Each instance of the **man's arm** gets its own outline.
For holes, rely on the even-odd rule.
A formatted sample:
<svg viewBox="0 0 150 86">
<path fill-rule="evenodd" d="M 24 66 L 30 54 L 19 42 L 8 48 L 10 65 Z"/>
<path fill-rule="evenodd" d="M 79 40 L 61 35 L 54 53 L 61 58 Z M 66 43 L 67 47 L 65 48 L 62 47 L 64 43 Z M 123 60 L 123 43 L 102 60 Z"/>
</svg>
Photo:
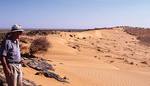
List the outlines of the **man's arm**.
<svg viewBox="0 0 150 86">
<path fill-rule="evenodd" d="M 0 60 L 1 60 L 2 65 L 5 73 L 7 74 L 11 74 L 11 72 L 10 68 L 9 63 L 7 63 L 6 57 L 2 56 Z"/>
<path fill-rule="evenodd" d="M 8 62 L 7 58 L 7 54 L 9 47 L 10 49 L 10 45 L 9 41 L 3 40 L 0 50 L 0 58 L 4 71 L 6 74 L 10 74 L 11 72 L 11 68 Z"/>
</svg>

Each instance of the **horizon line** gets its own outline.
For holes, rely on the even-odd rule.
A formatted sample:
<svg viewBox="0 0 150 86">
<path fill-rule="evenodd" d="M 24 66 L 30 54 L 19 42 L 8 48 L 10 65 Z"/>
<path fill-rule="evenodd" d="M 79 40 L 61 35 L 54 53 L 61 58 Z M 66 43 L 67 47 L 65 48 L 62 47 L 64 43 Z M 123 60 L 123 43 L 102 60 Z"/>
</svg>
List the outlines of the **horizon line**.
<svg viewBox="0 0 150 86">
<path fill-rule="evenodd" d="M 69 30 L 74 29 L 72 30 L 76 29 L 79 30 L 77 29 L 82 29 L 80 30 L 85 29 L 96 29 L 101 28 L 99 29 L 104 28 L 114 28 L 119 27 L 117 28 L 121 27 L 119 28 L 123 27 L 127 27 L 138 28 L 150 29 L 150 27 L 134 26 L 131 26 L 122 25 L 118 26 L 111 26 L 101 27 L 87 28 L 58 28 L 44 27 L 26 27 L 25 29 L 25 27 L 21 29 L 32 30 L 43 30 L 41 29 L 46 30 L 56 30 L 54 29 L 59 30 L 64 30 L 62 29 L 66 30 L 64 29 L 68 30 L 71 29 Z M 4 27 L 6 28 L 0 27 L 0 30 L 10 30 L 12 28 L 8 28 Z"/>
</svg>

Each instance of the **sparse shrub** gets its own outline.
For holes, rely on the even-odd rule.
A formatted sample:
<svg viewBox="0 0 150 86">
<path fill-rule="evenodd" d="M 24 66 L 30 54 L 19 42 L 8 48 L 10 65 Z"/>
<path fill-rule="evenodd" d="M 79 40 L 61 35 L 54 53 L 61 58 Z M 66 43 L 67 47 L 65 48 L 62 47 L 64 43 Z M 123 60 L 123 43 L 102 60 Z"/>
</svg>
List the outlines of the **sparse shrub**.
<svg viewBox="0 0 150 86">
<path fill-rule="evenodd" d="M 43 30 L 35 30 L 31 31 L 27 33 L 26 34 L 30 36 L 39 35 L 48 35 L 49 33 L 49 31 Z"/>
<path fill-rule="evenodd" d="M 30 54 L 33 54 L 38 52 L 39 51 L 47 51 L 50 46 L 50 44 L 46 38 L 47 37 L 41 37 L 39 38 L 38 38 L 32 41 L 34 42 L 31 43 L 30 50 Z"/>
<path fill-rule="evenodd" d="M 32 36 L 36 35 L 35 31 L 30 31 L 26 33 L 26 35 L 31 36 Z"/>
</svg>

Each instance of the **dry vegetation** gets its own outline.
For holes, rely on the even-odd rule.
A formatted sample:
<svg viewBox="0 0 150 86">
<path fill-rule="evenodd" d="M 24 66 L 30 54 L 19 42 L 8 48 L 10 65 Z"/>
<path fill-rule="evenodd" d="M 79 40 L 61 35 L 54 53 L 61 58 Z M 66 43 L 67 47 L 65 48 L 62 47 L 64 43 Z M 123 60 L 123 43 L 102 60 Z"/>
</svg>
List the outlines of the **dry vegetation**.
<svg viewBox="0 0 150 86">
<path fill-rule="evenodd" d="M 32 41 L 31 45 L 30 46 L 30 54 L 32 54 L 36 53 L 40 51 L 47 51 L 50 46 L 50 44 L 46 38 L 47 37 L 42 37 L 38 38 Z"/>
<path fill-rule="evenodd" d="M 150 46 L 149 42 L 150 44 L 150 29 L 136 28 L 127 28 L 125 29 L 124 30 L 124 31 L 131 35 L 132 35 L 136 36 L 138 40 L 140 40 L 141 43 L 145 45 Z"/>
<path fill-rule="evenodd" d="M 25 34 L 29 36 L 42 35 L 48 35 L 50 33 L 47 31 L 33 30 L 35 31 L 30 31 L 27 33 Z"/>
</svg>

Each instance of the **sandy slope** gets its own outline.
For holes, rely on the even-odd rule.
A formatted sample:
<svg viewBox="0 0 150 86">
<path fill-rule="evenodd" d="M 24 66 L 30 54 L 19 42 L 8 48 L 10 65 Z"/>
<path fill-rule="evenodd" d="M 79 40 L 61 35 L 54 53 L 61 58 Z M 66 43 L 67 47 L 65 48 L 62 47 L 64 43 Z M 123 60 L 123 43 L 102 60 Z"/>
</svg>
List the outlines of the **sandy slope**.
<svg viewBox="0 0 150 86">
<path fill-rule="evenodd" d="M 24 72 L 25 78 L 27 78 L 35 82 L 40 85 L 45 86 L 150 86 L 150 69 L 149 65 L 150 59 L 150 48 L 139 44 L 137 38 L 128 34 L 121 29 L 115 28 L 116 29 L 106 30 L 97 30 L 81 32 L 62 32 L 59 34 L 52 35 L 48 35 L 48 39 L 51 43 L 52 47 L 48 49 L 50 50 L 46 53 L 39 55 L 47 59 L 52 60 L 51 64 L 55 65 L 56 72 L 63 76 L 65 76 L 69 78 L 69 84 L 59 82 L 53 79 L 49 79 L 42 76 L 38 76 L 34 75 L 36 71 L 33 70 L 28 68 L 24 68 Z M 147 63 L 147 64 L 140 63 L 144 61 L 148 62 Z"/>
</svg>

